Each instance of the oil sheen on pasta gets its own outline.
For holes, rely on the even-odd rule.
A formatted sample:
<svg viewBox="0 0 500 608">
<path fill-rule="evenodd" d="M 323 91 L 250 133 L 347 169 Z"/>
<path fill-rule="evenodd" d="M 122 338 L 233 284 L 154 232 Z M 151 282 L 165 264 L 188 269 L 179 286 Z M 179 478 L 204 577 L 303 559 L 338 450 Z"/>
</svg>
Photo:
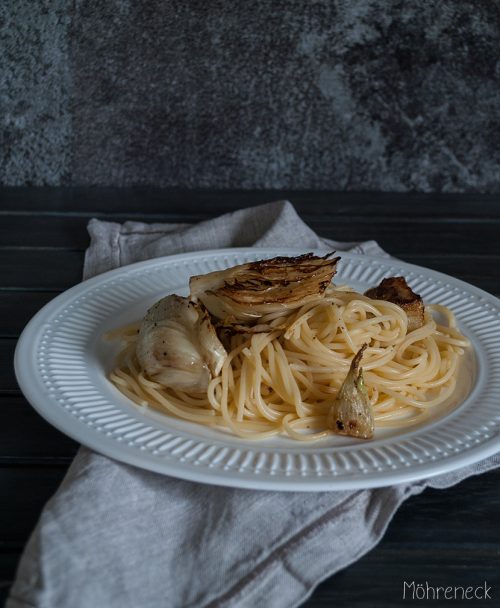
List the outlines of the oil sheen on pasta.
<svg viewBox="0 0 500 608">
<path fill-rule="evenodd" d="M 313 441 L 331 434 L 326 423 L 328 411 L 348 371 L 353 356 L 364 344 L 368 344 L 362 362 L 365 382 L 374 411 L 376 427 L 402 427 L 412 425 L 428 416 L 434 407 L 444 402 L 455 390 L 459 360 L 470 343 L 457 329 L 453 312 L 442 306 L 425 305 L 425 325 L 407 334 L 408 318 L 403 310 L 393 303 L 369 298 L 344 287 L 330 286 L 323 297 L 285 314 L 275 313 L 262 318 L 272 331 L 250 334 L 238 333 L 227 338 L 228 356 L 219 374 L 210 381 L 206 394 L 192 394 L 167 388 L 147 378 L 141 370 L 135 352 L 139 324 L 129 326 L 108 335 L 125 343 L 109 379 L 120 391 L 140 406 L 153 408 L 163 413 L 201 424 L 225 429 L 246 439 L 261 439 L 280 434 L 302 441 Z M 446 319 L 444 326 L 436 322 L 433 313 Z"/>
</svg>

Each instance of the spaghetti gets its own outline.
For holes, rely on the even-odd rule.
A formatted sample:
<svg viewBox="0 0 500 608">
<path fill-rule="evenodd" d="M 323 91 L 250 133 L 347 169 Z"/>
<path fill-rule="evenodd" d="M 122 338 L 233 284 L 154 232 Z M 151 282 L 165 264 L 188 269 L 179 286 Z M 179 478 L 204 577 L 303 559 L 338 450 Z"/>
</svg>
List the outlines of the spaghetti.
<svg viewBox="0 0 500 608">
<path fill-rule="evenodd" d="M 109 337 L 122 339 L 125 345 L 109 378 L 120 391 L 140 406 L 153 408 L 163 413 L 204 425 L 223 428 L 246 439 L 261 439 L 280 434 L 302 441 L 313 441 L 333 433 L 326 425 L 327 415 L 348 371 L 353 357 L 364 344 L 368 345 L 364 353 L 362 368 L 377 427 L 412 425 L 427 416 L 432 408 L 444 402 L 455 390 L 459 361 L 470 342 L 458 331 L 453 313 L 443 305 L 426 306 L 423 326 L 407 333 L 408 318 L 404 310 L 391 302 L 371 299 L 348 288 L 329 286 L 322 297 L 286 313 L 276 312 L 263 316 L 260 322 L 270 329 L 262 333 L 239 333 L 222 336 L 228 355 L 220 372 L 209 383 L 206 393 L 198 394 L 169 388 L 147 377 L 138 363 L 136 349 L 139 323 L 111 333 Z M 432 313 L 444 318 L 445 324 L 438 323 Z"/>
</svg>

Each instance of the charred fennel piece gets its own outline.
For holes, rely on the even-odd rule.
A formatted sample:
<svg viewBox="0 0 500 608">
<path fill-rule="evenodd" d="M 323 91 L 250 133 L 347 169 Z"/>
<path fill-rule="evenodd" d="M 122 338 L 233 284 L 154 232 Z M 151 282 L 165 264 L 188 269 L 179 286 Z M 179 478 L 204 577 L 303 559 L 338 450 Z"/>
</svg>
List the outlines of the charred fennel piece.
<svg viewBox="0 0 500 608">
<path fill-rule="evenodd" d="M 365 343 L 352 360 L 349 371 L 327 416 L 328 427 L 338 434 L 367 439 L 373 438 L 374 430 L 374 414 L 363 379 L 363 374 L 360 365 L 362 357 L 367 346 Z"/>
<path fill-rule="evenodd" d="M 390 277 L 382 280 L 379 285 L 366 291 L 364 295 L 375 300 L 384 300 L 395 304 L 401 307 L 406 313 L 408 320 L 407 332 L 410 332 L 423 326 L 425 321 L 424 312 L 424 304 L 422 298 L 411 289 L 407 283 L 404 277 Z"/>
<path fill-rule="evenodd" d="M 269 313 L 290 311 L 312 300 L 322 298 L 336 271 L 336 266 L 339 258 L 332 258 L 333 252 L 321 257 L 310 253 L 295 257 L 286 257 L 282 256 L 235 266 L 224 270 L 191 277 L 190 282 L 190 297 L 192 301 L 202 302 L 219 326 L 228 327 L 235 330 L 250 330 L 258 324 L 261 317 Z M 259 331 L 268 331 L 273 328 L 258 325 Z"/>
<path fill-rule="evenodd" d="M 227 356 L 227 352 L 218 337 L 207 312 L 202 305 L 190 301 L 186 298 L 175 295 L 170 295 L 160 300 L 149 309 L 141 324 L 136 350 L 137 357 L 142 369 L 152 379 L 170 388 L 195 392 L 206 392 L 210 378 L 218 375 Z"/>
</svg>

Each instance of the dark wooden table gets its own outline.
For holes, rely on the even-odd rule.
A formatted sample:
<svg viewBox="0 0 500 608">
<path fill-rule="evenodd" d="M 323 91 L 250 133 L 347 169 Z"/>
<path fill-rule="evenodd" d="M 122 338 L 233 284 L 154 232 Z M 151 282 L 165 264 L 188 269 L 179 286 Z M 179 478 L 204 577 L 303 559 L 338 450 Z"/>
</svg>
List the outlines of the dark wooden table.
<svg viewBox="0 0 500 608">
<path fill-rule="evenodd" d="M 500 195 L 351 194 L 353 193 L 168 191 L 148 189 L 4 189 L 0 191 L 0 574 L 2 598 L 7 594 L 21 552 L 43 506 L 59 484 L 77 448 L 77 444 L 48 425 L 26 402 L 15 383 L 12 360 L 16 339 L 31 316 L 57 294 L 80 281 L 84 252 L 88 244 L 86 225 L 91 216 L 120 222 L 129 219 L 171 222 L 194 222 L 242 207 L 285 198 L 292 201 L 303 218 L 319 234 L 342 241 L 376 239 L 385 250 L 402 259 L 453 275 L 500 296 Z M 410 500 L 399 510 L 380 545 L 362 559 L 318 586 L 306 607 L 339 606 L 379 608 L 406 604 L 402 597 L 403 581 L 437 585 L 480 586 L 486 579 L 496 598 L 483 605 L 498 605 L 500 598 L 500 470 L 467 480 L 451 489 L 440 491 L 429 490 Z M 465 605 L 481 605 L 479 601 L 468 601 Z"/>
</svg>

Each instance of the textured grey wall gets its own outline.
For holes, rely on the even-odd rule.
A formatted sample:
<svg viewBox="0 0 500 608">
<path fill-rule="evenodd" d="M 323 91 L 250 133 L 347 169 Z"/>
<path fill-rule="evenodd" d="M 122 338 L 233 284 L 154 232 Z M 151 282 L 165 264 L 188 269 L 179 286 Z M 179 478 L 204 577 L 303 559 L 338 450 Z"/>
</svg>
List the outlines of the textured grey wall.
<svg viewBox="0 0 500 608">
<path fill-rule="evenodd" d="M 354 190 L 500 191 L 500 3 L 495 0 L 466 1 L 458 0 L 396 2 L 368 0 L 176 0 L 3 0 L 0 6 L 1 81 L 0 96 L 1 144 L 0 181 L 5 184 L 123 185 L 146 184 L 189 187 L 298 188 Z"/>
</svg>

